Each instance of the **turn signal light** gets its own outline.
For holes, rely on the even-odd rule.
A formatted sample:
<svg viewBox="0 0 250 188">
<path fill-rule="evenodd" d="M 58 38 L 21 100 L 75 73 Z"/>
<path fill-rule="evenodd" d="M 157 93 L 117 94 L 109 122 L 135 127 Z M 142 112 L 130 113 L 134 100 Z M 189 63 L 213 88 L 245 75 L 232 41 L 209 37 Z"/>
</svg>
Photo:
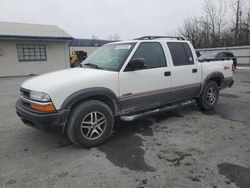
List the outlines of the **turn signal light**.
<svg viewBox="0 0 250 188">
<path fill-rule="evenodd" d="M 31 104 L 31 108 L 38 111 L 43 112 L 52 112 L 57 110 L 55 108 L 54 105 L 51 104 L 45 105 Z"/>
</svg>

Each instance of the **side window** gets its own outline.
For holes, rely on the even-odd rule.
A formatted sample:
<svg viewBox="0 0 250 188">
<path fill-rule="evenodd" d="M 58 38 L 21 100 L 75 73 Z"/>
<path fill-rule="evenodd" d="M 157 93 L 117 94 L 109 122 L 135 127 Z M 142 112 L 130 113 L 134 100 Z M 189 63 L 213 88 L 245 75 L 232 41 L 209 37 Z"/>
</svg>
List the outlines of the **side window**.
<svg viewBox="0 0 250 188">
<path fill-rule="evenodd" d="M 234 57 L 232 53 L 228 52 L 226 53 L 226 57 Z"/>
<path fill-rule="evenodd" d="M 172 57 L 174 66 L 181 66 L 190 65 L 194 64 L 194 61 L 192 52 L 188 44 L 187 43 L 175 42 L 169 42 L 167 43 Z"/>
<path fill-rule="evenodd" d="M 183 44 L 186 54 L 187 55 L 189 64 L 194 64 L 194 60 L 192 52 L 189 45 L 187 43 L 183 43 Z"/>
<path fill-rule="evenodd" d="M 166 67 L 166 61 L 164 52 L 160 43 L 154 42 L 144 42 L 140 44 L 132 58 L 144 58 L 146 66 L 145 70 L 146 69 L 163 67 Z"/>
<path fill-rule="evenodd" d="M 218 53 L 216 57 L 219 58 L 227 57 L 227 55 L 223 52 L 219 52 L 221 53 Z"/>
</svg>

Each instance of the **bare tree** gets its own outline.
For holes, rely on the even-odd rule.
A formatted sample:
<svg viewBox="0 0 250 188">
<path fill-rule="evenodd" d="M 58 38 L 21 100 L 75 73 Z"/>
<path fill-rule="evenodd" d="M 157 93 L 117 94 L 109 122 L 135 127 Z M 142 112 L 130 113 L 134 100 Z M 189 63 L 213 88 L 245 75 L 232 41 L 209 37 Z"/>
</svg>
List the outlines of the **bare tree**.
<svg viewBox="0 0 250 188">
<path fill-rule="evenodd" d="M 92 34 L 91 39 L 97 39 L 99 38 L 95 35 L 93 35 Z"/>
<path fill-rule="evenodd" d="M 201 40 L 200 33 L 201 33 L 200 28 L 199 20 L 198 19 L 189 17 L 189 18 L 184 21 L 183 25 L 179 30 L 180 35 L 188 39 L 192 42 L 195 47 L 199 47 L 201 44 L 200 38 Z"/>
<path fill-rule="evenodd" d="M 111 35 L 109 35 L 107 39 L 110 41 L 113 41 L 113 36 Z"/>
<path fill-rule="evenodd" d="M 246 38 L 246 43 L 249 44 L 250 42 L 250 6 L 248 10 L 247 19 L 246 27 L 247 29 L 246 36 L 247 40 Z"/>
<path fill-rule="evenodd" d="M 116 33 L 114 35 L 110 35 L 108 36 L 108 40 L 112 41 L 116 41 L 120 40 L 120 36 Z"/>
<path fill-rule="evenodd" d="M 216 47 L 238 45 L 250 45 L 250 5 L 244 4 L 243 0 L 239 0 L 239 5 L 238 2 L 235 4 L 236 0 L 204 0 L 203 9 L 205 14 L 200 18 L 194 17 L 190 17 L 185 20 L 182 25 L 178 30 L 180 35 L 190 40 L 196 48 L 201 48 Z M 230 10 L 234 13 L 228 13 L 228 1 L 232 2 Z"/>
<path fill-rule="evenodd" d="M 248 8 L 247 8 L 243 11 L 244 10 L 240 11 L 243 13 L 240 14 L 239 31 L 238 41 L 237 41 L 239 45 L 245 45 L 249 44 L 250 40 L 249 38 L 250 32 L 250 7 Z"/>
<path fill-rule="evenodd" d="M 209 34 L 210 32 L 212 43 L 213 47 L 214 46 L 218 45 L 218 41 L 220 41 L 222 32 L 224 28 L 226 23 L 225 18 L 226 13 L 227 9 L 227 4 L 225 0 L 215 0 L 217 1 L 211 0 L 205 0 L 204 3 L 203 8 L 205 15 L 206 25 L 210 27 L 207 27 L 207 29 L 210 29 Z"/>
</svg>

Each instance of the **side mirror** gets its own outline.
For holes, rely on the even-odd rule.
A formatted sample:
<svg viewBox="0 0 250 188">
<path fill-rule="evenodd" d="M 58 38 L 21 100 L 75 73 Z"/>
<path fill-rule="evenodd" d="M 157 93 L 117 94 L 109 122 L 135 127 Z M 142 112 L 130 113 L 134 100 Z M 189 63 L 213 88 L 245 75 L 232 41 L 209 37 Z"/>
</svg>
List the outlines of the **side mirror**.
<svg viewBox="0 0 250 188">
<path fill-rule="evenodd" d="M 133 60 L 132 58 L 128 64 L 128 68 L 127 66 L 126 71 L 131 71 L 138 70 L 142 69 L 146 67 L 144 58 L 133 58 Z"/>
</svg>

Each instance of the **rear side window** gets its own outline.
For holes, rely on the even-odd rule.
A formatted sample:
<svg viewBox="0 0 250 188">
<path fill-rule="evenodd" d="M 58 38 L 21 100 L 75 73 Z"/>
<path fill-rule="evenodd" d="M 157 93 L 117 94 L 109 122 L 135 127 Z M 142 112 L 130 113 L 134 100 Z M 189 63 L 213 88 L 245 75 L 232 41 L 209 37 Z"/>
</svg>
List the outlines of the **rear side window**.
<svg viewBox="0 0 250 188">
<path fill-rule="evenodd" d="M 235 57 L 233 53 L 227 53 L 228 57 Z"/>
<path fill-rule="evenodd" d="M 166 67 L 166 62 L 165 55 L 162 48 L 161 44 L 156 42 L 144 42 L 140 44 L 132 58 L 144 58 L 146 66 L 145 70 L 146 69 L 153 68 Z"/>
<path fill-rule="evenodd" d="M 219 58 L 227 57 L 227 54 L 223 52 L 219 52 L 221 53 L 218 53 L 216 57 Z"/>
<path fill-rule="evenodd" d="M 187 43 L 175 42 L 169 42 L 167 43 L 170 50 L 173 61 L 174 66 L 181 66 L 190 65 L 194 64 L 194 61 L 192 52 L 188 44 Z"/>
</svg>

